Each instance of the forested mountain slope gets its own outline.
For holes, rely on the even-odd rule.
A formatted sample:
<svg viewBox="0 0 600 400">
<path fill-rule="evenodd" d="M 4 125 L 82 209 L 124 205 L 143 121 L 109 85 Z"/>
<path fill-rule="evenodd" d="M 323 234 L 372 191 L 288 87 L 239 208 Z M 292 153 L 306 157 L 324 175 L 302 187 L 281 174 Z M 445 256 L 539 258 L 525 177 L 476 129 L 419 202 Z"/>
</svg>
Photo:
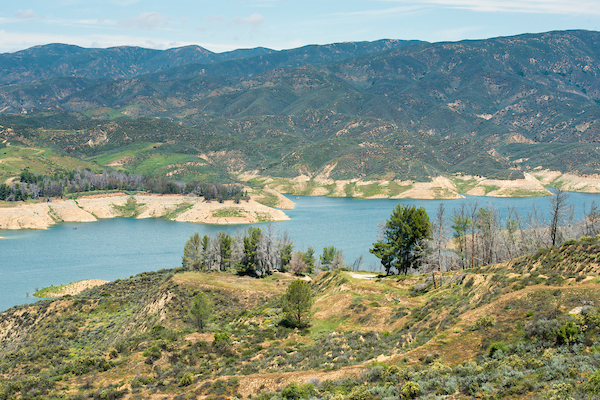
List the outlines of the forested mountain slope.
<svg viewBox="0 0 600 400">
<path fill-rule="evenodd" d="M 175 49 L 162 52 L 139 49 L 71 50 L 73 62 L 62 69 L 51 68 L 53 78 L 44 81 L 39 73 L 25 74 L 12 55 L 2 55 L 0 62 L 13 63 L 1 79 L 25 83 L 0 86 L 0 124 L 13 130 L 0 134 L 3 139 L 47 146 L 87 159 L 118 161 L 113 149 L 157 143 L 168 144 L 157 151 L 164 155 L 193 155 L 206 165 L 204 172 L 234 179 L 241 172 L 290 178 L 300 175 L 330 177 L 334 179 L 409 179 L 419 181 L 458 173 L 505 179 L 524 178 L 523 172 L 539 168 L 585 175 L 600 173 L 600 33 L 588 31 L 562 31 L 483 40 L 440 43 L 406 42 L 389 40 L 307 47 L 277 52 L 261 50 L 214 55 L 197 48 Z M 139 163 L 150 155 L 137 153 L 134 148 L 127 168 L 139 172 Z M 114 71 L 95 75 L 101 64 L 108 62 L 115 57 Z M 175 175 L 187 180 L 193 172 L 178 162 Z M 51 46 L 47 49 L 29 49 L 25 54 L 56 53 L 61 47 Z"/>
</svg>

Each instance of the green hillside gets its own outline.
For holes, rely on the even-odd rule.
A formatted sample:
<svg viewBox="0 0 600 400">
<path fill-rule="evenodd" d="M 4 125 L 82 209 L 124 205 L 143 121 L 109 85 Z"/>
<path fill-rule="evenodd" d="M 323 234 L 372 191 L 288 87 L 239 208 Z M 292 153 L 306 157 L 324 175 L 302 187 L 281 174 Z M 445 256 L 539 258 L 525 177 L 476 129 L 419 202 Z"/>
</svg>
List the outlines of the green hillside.
<svg viewBox="0 0 600 400">
<path fill-rule="evenodd" d="M 312 279 L 313 304 L 310 327 L 302 331 L 282 325 L 281 296 L 295 276 L 277 273 L 261 280 L 224 273 L 203 273 L 177 269 L 146 273 L 93 288 L 79 294 L 12 308 L 0 314 L 0 397 L 29 399 L 140 398 L 158 397 L 162 399 L 256 397 L 263 399 L 371 399 L 449 396 L 456 398 L 584 398 L 599 393 L 600 286 L 598 282 L 600 238 L 584 238 L 501 265 L 437 274 L 434 283 L 430 275 L 380 277 L 372 280 L 364 274 L 338 270 L 321 273 Z M 214 305 L 214 314 L 204 331 L 198 332 L 187 311 L 196 293 L 205 293 Z"/>
<path fill-rule="evenodd" d="M 61 73 L 48 67 L 52 73 L 15 84 L 0 86 L 0 141 L 50 149 L 55 152 L 106 167 L 113 154 L 124 151 L 134 151 L 120 168 L 137 173 L 158 173 L 166 165 L 177 165 L 170 172 L 187 181 L 197 174 L 234 182 L 242 171 L 270 177 L 292 178 L 303 174 L 313 178 L 322 173 L 333 179 L 396 180 L 426 181 L 435 176 L 476 175 L 500 179 L 518 179 L 537 168 L 587 175 L 599 173 L 600 81 L 598 77 L 600 33 L 589 31 L 559 31 L 548 33 L 449 43 L 402 42 L 393 40 L 313 46 L 279 52 L 267 51 L 235 52 L 230 59 L 189 48 L 145 52 L 140 49 L 33 48 L 25 52 L 45 54 L 40 60 L 63 56 L 68 69 L 82 73 Z M 81 66 L 95 57 L 103 63 L 109 55 L 118 61 L 108 77 Z M 10 55 L 3 55 L 7 77 L 18 64 Z M 134 150 L 151 143 L 163 144 L 151 154 Z M 130 54 L 140 54 L 135 64 Z M 203 54 L 205 61 L 191 57 Z M 177 160 L 164 165 L 161 160 Z"/>
</svg>

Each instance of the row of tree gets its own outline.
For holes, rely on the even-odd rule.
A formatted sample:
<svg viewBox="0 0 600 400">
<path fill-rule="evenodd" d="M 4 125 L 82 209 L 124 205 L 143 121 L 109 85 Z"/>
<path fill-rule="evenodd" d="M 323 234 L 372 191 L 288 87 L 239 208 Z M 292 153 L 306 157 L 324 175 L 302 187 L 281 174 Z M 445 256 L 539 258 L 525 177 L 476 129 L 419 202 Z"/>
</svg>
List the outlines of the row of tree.
<svg viewBox="0 0 600 400">
<path fill-rule="evenodd" d="M 190 270 L 209 271 L 223 271 L 233 268 L 237 269 L 240 273 L 258 277 L 263 277 L 277 271 L 285 271 L 289 270 L 299 275 L 307 273 L 312 273 L 316 270 L 328 270 L 346 267 L 342 252 L 332 246 L 324 248 L 321 256 L 316 259 L 314 250 L 311 246 L 305 251 L 293 251 L 294 245 L 286 231 L 280 236 L 270 224 L 263 230 L 257 227 L 250 227 L 245 231 L 240 231 L 235 236 L 221 231 L 215 235 L 206 235 L 202 236 L 198 233 L 193 234 L 185 244 L 182 260 L 182 265 Z"/>
<path fill-rule="evenodd" d="M 522 255 L 531 253 L 541 248 L 559 245 L 570 238 L 578 239 L 582 236 L 594 236 L 600 234 L 600 213 L 595 203 L 585 210 L 582 220 L 575 220 L 573 207 L 568 203 L 568 192 L 557 191 L 552 197 L 547 215 L 541 210 L 533 206 L 525 217 L 520 216 L 514 208 L 508 208 L 506 217 L 503 221 L 498 210 L 492 207 L 482 208 L 475 199 L 454 209 L 449 219 L 445 206 L 441 202 L 432 222 L 424 208 L 399 205 L 382 227 L 380 240 L 374 243 L 370 252 L 380 259 L 387 275 L 394 269 L 399 273 L 406 274 L 411 270 L 432 271 L 443 271 L 460 268 L 469 268 L 503 262 Z"/>
<path fill-rule="evenodd" d="M 0 185 L 0 200 L 9 201 L 24 201 L 31 198 L 35 199 L 49 197 L 62 197 L 68 193 L 77 193 L 93 191 L 123 190 L 128 191 L 142 191 L 161 194 L 187 194 L 201 196 L 208 201 L 215 200 L 219 201 L 230 200 L 240 201 L 249 199 L 247 192 L 243 190 L 242 185 L 236 184 L 229 185 L 192 181 L 186 183 L 161 177 L 146 177 L 136 174 L 130 174 L 119 171 L 96 173 L 86 169 L 82 170 L 77 168 L 69 172 L 50 175 L 34 174 L 27 170 L 23 171 L 19 177 L 19 182 Z"/>
</svg>

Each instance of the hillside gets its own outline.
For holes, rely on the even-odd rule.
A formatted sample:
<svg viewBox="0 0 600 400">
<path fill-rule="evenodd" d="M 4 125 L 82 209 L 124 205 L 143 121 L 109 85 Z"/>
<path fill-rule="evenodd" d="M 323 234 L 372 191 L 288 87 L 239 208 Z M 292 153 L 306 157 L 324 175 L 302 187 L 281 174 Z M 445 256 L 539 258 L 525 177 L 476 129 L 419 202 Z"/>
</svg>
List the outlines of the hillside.
<svg viewBox="0 0 600 400">
<path fill-rule="evenodd" d="M 393 183 L 404 187 L 439 177 L 450 179 L 465 176 L 520 181 L 537 171 L 554 171 L 596 178 L 600 172 L 600 69 L 600 33 L 589 31 L 561 31 L 482 40 L 441 43 L 408 42 L 391 40 L 312 46 L 278 52 L 259 50 L 217 55 L 195 48 L 149 51 L 134 48 L 84 49 L 53 45 L 0 56 L 7 66 L 2 80 L 20 83 L 0 85 L 0 143 L 46 148 L 75 159 L 142 174 L 169 174 L 185 181 L 199 175 L 220 181 L 235 181 L 250 177 L 281 179 L 293 187 L 295 178 L 306 176 L 324 189 L 338 181 Z M 61 56 L 65 58 L 64 69 L 49 67 L 47 76 L 24 71 L 24 62 L 33 56 L 51 66 Z M 543 194 L 542 184 L 532 190 L 520 187 L 507 195 Z M 450 196 L 464 193 L 458 183 Z M 546 184 L 561 186 L 561 179 Z M 101 67 L 110 61 L 115 69 Z"/>
<path fill-rule="evenodd" d="M 434 285 L 430 275 L 380 277 L 372 280 L 365 274 L 337 271 L 323 272 L 314 278 L 311 285 L 315 301 L 308 330 L 295 330 L 279 324 L 282 317 L 279 299 L 294 276 L 278 273 L 261 280 L 224 273 L 201 273 L 177 269 L 146 273 L 92 288 L 79 294 L 12 308 L 0 314 L 0 398 L 72 398 L 158 398 L 165 399 L 204 398 L 217 399 L 255 395 L 262 399 L 371 399 L 449 396 L 456 398 L 552 398 L 583 398 L 600 392 L 598 346 L 600 323 L 600 287 L 598 283 L 600 237 L 568 242 L 560 247 L 497 266 L 438 274 Z M 215 305 L 215 317 L 204 332 L 196 332 L 187 313 L 192 296 L 200 292 L 206 293 Z"/>
</svg>

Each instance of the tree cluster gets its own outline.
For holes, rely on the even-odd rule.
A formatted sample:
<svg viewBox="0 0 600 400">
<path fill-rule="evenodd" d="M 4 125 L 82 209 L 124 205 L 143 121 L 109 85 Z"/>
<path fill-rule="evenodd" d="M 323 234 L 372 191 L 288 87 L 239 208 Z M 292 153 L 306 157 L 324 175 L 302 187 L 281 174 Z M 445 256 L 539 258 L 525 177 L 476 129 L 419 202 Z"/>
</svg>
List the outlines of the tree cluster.
<svg viewBox="0 0 600 400">
<path fill-rule="evenodd" d="M 206 235 L 202 237 L 196 233 L 186 242 L 182 259 L 182 265 L 190 270 L 211 271 L 224 271 L 235 267 L 240 273 L 258 277 L 263 277 L 270 274 L 276 270 L 286 270 L 292 257 L 293 244 L 286 232 L 281 236 L 277 235 L 270 225 L 265 230 L 255 227 L 249 227 L 245 232 L 232 235 L 222 232 L 215 235 Z"/>
<path fill-rule="evenodd" d="M 191 270 L 208 271 L 225 271 L 233 268 L 237 269 L 239 273 L 257 277 L 264 277 L 275 271 L 291 271 L 298 275 L 311 274 L 318 271 L 342 268 L 346 267 L 342 251 L 332 246 L 323 249 L 323 253 L 319 258 L 315 257 L 315 251 L 310 245 L 306 251 L 294 251 L 294 244 L 285 231 L 281 236 L 270 225 L 263 229 L 251 226 L 245 231 L 240 231 L 234 235 L 219 231 L 216 235 L 206 235 L 202 236 L 198 233 L 193 234 L 185 244 L 182 259 L 182 266 Z M 353 263 L 356 268 L 362 264 L 362 257 Z"/>
<path fill-rule="evenodd" d="M 370 252 L 380 258 L 382 265 L 388 275 L 394 267 L 398 273 L 406 273 L 410 270 L 431 271 L 444 271 L 452 269 L 469 268 L 503 262 L 522 255 L 533 253 L 539 249 L 559 245 L 570 238 L 577 239 L 582 236 L 594 236 L 600 234 L 600 212 L 595 203 L 585 210 L 583 218 L 577 222 L 573 215 L 573 209 L 568 202 L 568 194 L 558 190 L 552 198 L 546 214 L 534 205 L 525 217 L 521 217 L 514 208 L 507 209 L 507 216 L 503 221 L 498 210 L 492 207 L 480 207 L 477 201 L 472 201 L 462 204 L 454 210 L 449 218 L 444 205 L 440 205 L 431 223 L 424 208 L 418 209 L 412 206 L 398 206 L 382 228 L 381 240 L 373 244 Z"/>
<path fill-rule="evenodd" d="M 96 173 L 86 169 L 82 170 L 77 168 L 66 173 L 58 173 L 51 175 L 34 174 L 27 170 L 20 173 L 19 182 L 0 185 L 0 200 L 11 201 L 24 201 L 31 198 L 35 199 L 47 197 L 62 197 L 68 193 L 79 193 L 93 191 L 120 190 L 131 191 L 143 191 L 160 194 L 189 194 L 204 197 L 207 201 L 216 200 L 220 202 L 227 200 L 233 200 L 237 202 L 250 199 L 240 184 L 228 185 L 194 181 L 186 183 L 161 177 L 146 177 L 136 174 L 130 174 L 119 171 Z"/>
</svg>

